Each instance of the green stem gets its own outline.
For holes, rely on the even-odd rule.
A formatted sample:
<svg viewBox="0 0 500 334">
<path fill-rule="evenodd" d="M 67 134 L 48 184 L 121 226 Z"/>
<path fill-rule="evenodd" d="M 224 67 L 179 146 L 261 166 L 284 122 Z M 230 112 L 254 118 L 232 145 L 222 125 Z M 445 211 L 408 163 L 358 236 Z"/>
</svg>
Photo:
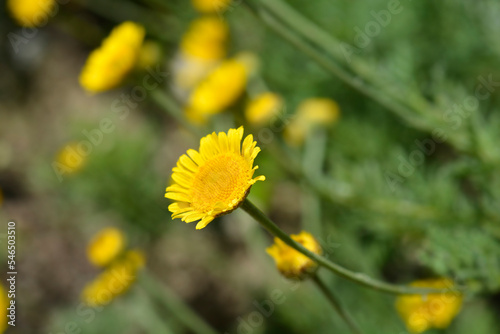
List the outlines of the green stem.
<svg viewBox="0 0 500 334">
<path fill-rule="evenodd" d="M 331 290 L 329 290 L 325 283 L 321 280 L 317 274 L 312 274 L 311 278 L 316 285 L 322 292 L 340 316 L 347 324 L 353 333 L 359 334 L 363 333 L 361 331 L 349 314 L 346 310 L 342 305 L 340 301 Z"/>
<path fill-rule="evenodd" d="M 166 286 L 160 283 L 145 271 L 144 271 L 139 274 L 138 279 L 142 287 L 153 297 L 160 302 L 188 328 L 194 332 L 200 334 L 217 334 L 217 332 L 195 313 Z"/>
<path fill-rule="evenodd" d="M 295 241 L 288 235 L 284 232 L 260 210 L 247 199 L 245 199 L 240 207 L 256 220 L 267 230 L 273 235 L 281 239 L 284 243 L 313 260 L 319 265 L 342 277 L 364 286 L 383 292 L 394 294 L 422 294 L 441 293 L 442 291 L 438 289 L 416 288 L 391 284 L 376 280 L 364 274 L 353 272 L 341 266 L 330 261 L 324 257 L 313 252 L 307 249 L 299 243 Z"/>
</svg>

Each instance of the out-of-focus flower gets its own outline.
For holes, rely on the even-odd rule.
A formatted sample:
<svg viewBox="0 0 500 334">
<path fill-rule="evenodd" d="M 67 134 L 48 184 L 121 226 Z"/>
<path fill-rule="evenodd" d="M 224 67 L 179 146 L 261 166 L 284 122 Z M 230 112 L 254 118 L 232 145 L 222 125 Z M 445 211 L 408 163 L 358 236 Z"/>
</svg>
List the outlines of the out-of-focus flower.
<svg viewBox="0 0 500 334">
<path fill-rule="evenodd" d="M 294 279 L 303 279 L 317 268 L 317 264 L 311 259 L 287 245 L 280 238 L 274 237 L 274 244 L 266 249 L 267 252 L 274 260 L 278 269 L 283 276 Z M 296 235 L 291 235 L 292 239 L 299 243 L 307 249 L 317 254 L 321 254 L 322 250 L 320 245 L 311 234 L 305 231 L 303 231 Z"/>
<path fill-rule="evenodd" d="M 70 142 L 62 149 L 58 153 L 56 157 L 56 161 L 63 172 L 68 173 L 75 173 L 82 169 L 86 161 L 85 156 L 80 155 L 78 152 L 78 142 Z"/>
<path fill-rule="evenodd" d="M 44 24 L 49 20 L 49 16 L 54 9 L 56 2 L 55 0 L 7 0 L 7 6 L 11 15 L 21 26 L 28 27 L 33 27 L 40 26 Z"/>
<path fill-rule="evenodd" d="M 167 188 L 165 197 L 176 201 L 167 208 L 173 213 L 172 218 L 180 218 L 187 223 L 200 220 L 195 229 L 202 229 L 216 217 L 229 213 L 234 210 L 241 204 L 248 194 L 251 186 L 257 181 L 265 180 L 264 176 L 253 177 L 254 173 L 258 166 L 253 167 L 253 162 L 260 150 L 256 145 L 252 135 L 248 135 L 241 146 L 244 129 L 241 127 L 237 129 L 230 129 L 227 134 L 223 132 L 210 134 L 200 140 L 199 152 L 191 149 L 181 156 L 173 170 L 172 180 L 176 183 Z"/>
<path fill-rule="evenodd" d="M 84 303 L 92 307 L 108 305 L 112 300 L 128 291 L 129 289 L 136 280 L 138 271 L 144 266 L 145 260 L 144 254 L 138 250 L 130 250 L 125 253 L 123 257 L 114 262 L 92 282 L 88 283 L 82 292 L 81 298 Z"/>
<path fill-rule="evenodd" d="M 334 124 L 338 119 L 340 115 L 340 108 L 336 102 L 327 98 L 311 98 L 302 102 L 298 107 L 295 114 L 295 117 L 286 128 L 284 133 L 285 139 L 289 144 L 296 146 L 302 144 L 309 133 L 317 126 L 328 126 Z"/>
<path fill-rule="evenodd" d="M 101 46 L 90 54 L 82 71 L 79 78 L 81 86 L 89 92 L 102 92 L 116 87 L 120 85 L 128 74 L 134 67 L 137 61 L 143 41 L 145 33 L 145 29 L 140 25 L 133 22 L 127 21 L 114 28 L 110 35 L 102 42 Z"/>
<path fill-rule="evenodd" d="M 180 49 L 173 62 L 171 67 L 173 72 L 174 86 L 179 95 L 185 95 L 196 85 L 225 57 L 227 49 L 227 42 L 229 34 L 229 29 L 225 21 L 219 19 L 213 16 L 205 16 L 193 21 L 187 31 L 182 38 Z"/>
<path fill-rule="evenodd" d="M 96 234 L 89 243 L 87 249 L 87 255 L 90 262 L 95 265 L 100 267 L 108 265 L 110 263 L 120 255 L 124 249 L 125 245 L 125 237 L 119 229 L 113 227 L 109 227 L 103 229 Z"/>
<path fill-rule="evenodd" d="M 193 7 L 197 10 L 203 13 L 216 13 L 221 14 L 226 11 L 230 4 L 231 4 L 231 0 L 192 0 Z"/>
<path fill-rule="evenodd" d="M 161 61 L 162 52 L 159 44 L 155 41 L 147 40 L 142 45 L 140 49 L 137 62 L 136 67 L 140 69 L 147 69 L 157 64 Z"/>
<path fill-rule="evenodd" d="M 223 111 L 230 106 L 235 103 L 245 90 L 246 85 L 251 65 L 246 58 L 240 57 L 236 57 L 225 61 L 216 68 L 202 81 L 197 85 L 190 95 L 186 109 L 192 113 L 196 113 L 201 117 L 207 118 L 212 115 Z"/>
<path fill-rule="evenodd" d="M 7 290 L 6 292 L 1 284 L 0 285 L 0 333 L 3 333 L 7 328 L 7 309 L 9 306 L 9 299 L 7 296 Z"/>
<path fill-rule="evenodd" d="M 245 117 L 248 123 L 258 126 L 262 126 L 268 122 L 274 116 L 280 111 L 283 106 L 283 102 L 282 98 L 278 95 L 274 93 L 270 92 L 266 92 L 259 95 L 248 103 L 245 110 Z"/>
<path fill-rule="evenodd" d="M 414 287 L 427 288 L 443 289 L 443 293 L 424 295 L 402 295 L 397 298 L 396 303 L 396 308 L 401 317 L 404 321 L 408 330 L 412 333 L 421 333 L 431 328 L 445 329 L 451 322 L 461 309 L 462 301 L 462 295 L 454 290 L 454 284 L 450 279 L 444 278 L 437 279 L 429 279 L 416 281 L 409 285 Z"/>
</svg>

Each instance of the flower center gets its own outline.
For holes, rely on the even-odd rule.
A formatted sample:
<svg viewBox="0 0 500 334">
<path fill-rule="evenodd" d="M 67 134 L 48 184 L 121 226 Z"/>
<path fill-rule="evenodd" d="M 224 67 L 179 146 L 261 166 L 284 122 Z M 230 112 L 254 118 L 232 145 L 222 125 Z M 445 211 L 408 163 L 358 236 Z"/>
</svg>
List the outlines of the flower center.
<svg viewBox="0 0 500 334">
<path fill-rule="evenodd" d="M 226 153 L 214 157 L 207 161 L 199 169 L 194 178 L 191 195 L 191 204 L 196 211 L 201 212 L 208 212 L 214 209 L 219 204 L 228 209 L 232 209 L 243 200 L 246 192 L 250 184 L 249 181 L 251 177 L 250 173 L 251 171 L 246 160 L 242 156 L 231 153 Z"/>
</svg>

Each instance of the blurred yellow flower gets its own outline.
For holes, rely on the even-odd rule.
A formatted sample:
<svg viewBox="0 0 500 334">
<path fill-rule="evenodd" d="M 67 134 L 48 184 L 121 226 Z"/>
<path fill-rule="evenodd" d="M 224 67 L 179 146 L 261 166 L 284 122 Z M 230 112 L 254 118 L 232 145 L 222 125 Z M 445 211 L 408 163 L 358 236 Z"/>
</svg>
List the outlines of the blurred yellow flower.
<svg viewBox="0 0 500 334">
<path fill-rule="evenodd" d="M 40 26 L 46 23 L 48 19 L 56 4 L 56 0 L 7 0 L 7 6 L 13 18 L 22 26 L 27 27 L 31 27 Z"/>
<path fill-rule="evenodd" d="M 308 274 L 312 272 L 317 268 L 317 264 L 312 260 L 306 256 L 287 245 L 280 238 L 274 237 L 274 244 L 266 249 L 266 251 L 274 260 L 278 269 L 282 275 L 288 278 L 301 279 L 305 278 Z M 303 231 L 298 234 L 290 236 L 292 239 L 299 243 L 307 249 L 317 254 L 321 254 L 322 250 L 319 244 L 311 234 L 305 231 Z"/>
<path fill-rule="evenodd" d="M 81 86 L 89 92 L 102 92 L 116 87 L 120 85 L 128 73 L 134 68 L 140 52 L 145 33 L 145 31 L 143 27 L 133 22 L 127 21 L 114 28 L 110 35 L 102 42 L 101 46 L 90 54 L 82 71 L 79 78 Z"/>
<path fill-rule="evenodd" d="M 205 77 L 225 57 L 227 48 L 227 42 L 229 34 L 229 28 L 225 22 L 213 16 L 206 16 L 194 20 L 190 25 L 187 31 L 183 36 L 181 41 L 180 50 L 172 62 L 172 70 L 174 82 L 174 86 L 181 94 L 185 95 Z"/>
<path fill-rule="evenodd" d="M 217 136 L 215 132 L 201 139 L 200 143 L 199 152 L 192 149 L 188 150 L 186 154 L 182 155 L 173 169 L 172 177 L 175 183 L 167 188 L 165 197 L 176 201 L 167 208 L 172 212 L 172 219 L 180 218 L 187 223 L 200 220 L 195 229 L 202 229 L 216 217 L 229 213 L 234 210 L 241 204 L 248 194 L 251 186 L 257 181 L 265 180 L 264 176 L 252 178 L 258 166 L 253 167 L 253 162 L 260 150 L 256 145 L 252 135 L 248 135 L 241 146 L 244 129 L 241 127 L 237 129 L 230 129 L 227 134 L 221 131 Z"/>
<path fill-rule="evenodd" d="M 114 262 L 92 282 L 88 283 L 82 292 L 81 298 L 84 303 L 92 307 L 108 305 L 112 300 L 128 291 L 129 289 L 136 280 L 138 271 L 144 266 L 145 260 L 144 254 L 138 250 L 130 250 L 125 253 L 123 257 Z"/>
<path fill-rule="evenodd" d="M 78 152 L 78 142 L 69 142 L 65 147 L 58 152 L 56 157 L 56 161 L 66 173 L 74 173 L 82 169 L 86 161 L 85 156 L 80 155 Z"/>
<path fill-rule="evenodd" d="M 289 123 L 285 130 L 284 136 L 286 141 L 290 144 L 296 146 L 302 144 L 309 133 L 317 126 L 327 126 L 335 123 L 338 119 L 340 115 L 340 108 L 336 102 L 327 98 L 310 98 L 302 102 L 298 107 L 295 114 L 295 118 Z"/>
<path fill-rule="evenodd" d="M 443 293 L 424 296 L 420 295 L 402 295 L 397 298 L 396 303 L 396 308 L 401 317 L 404 321 L 408 330 L 412 333 L 421 333 L 431 328 L 445 329 L 451 322 L 461 309 L 462 301 L 462 295 L 456 291 L 452 291 L 454 284 L 450 279 L 444 278 L 421 280 L 413 282 L 411 286 L 415 287 L 443 289 Z"/>
<path fill-rule="evenodd" d="M 280 111 L 283 106 L 283 102 L 282 98 L 278 95 L 274 93 L 270 92 L 266 92 L 259 95 L 248 103 L 245 110 L 245 117 L 248 123 L 259 126 L 265 125 L 274 116 Z"/>
<path fill-rule="evenodd" d="M 9 303 L 10 303 L 9 299 L 7 296 L 7 291 L 3 289 L 5 288 L 0 284 L 0 333 L 3 333 L 7 328 L 7 323 L 8 319 L 7 318 L 7 308 L 9 307 Z"/>
<path fill-rule="evenodd" d="M 89 243 L 87 249 L 87 256 L 90 262 L 96 266 L 102 267 L 107 265 L 113 261 L 124 250 L 125 244 L 125 235 L 118 229 L 113 227 L 109 227 L 103 229 L 96 234 Z"/>
<path fill-rule="evenodd" d="M 226 61 L 216 68 L 202 81 L 195 88 L 191 94 L 188 101 L 188 105 L 186 109 L 193 110 L 203 116 L 209 116 L 223 111 L 228 107 L 237 101 L 245 89 L 249 72 L 248 64 L 242 59 L 237 57 Z"/>
<path fill-rule="evenodd" d="M 146 40 L 142 45 L 140 49 L 137 62 L 136 67 L 140 69 L 146 69 L 151 67 L 159 63 L 160 63 L 162 53 L 160 45 L 156 42 L 150 40 Z"/>
<path fill-rule="evenodd" d="M 229 34 L 229 28 L 225 22 L 214 16 L 207 16 L 196 19 L 192 22 L 188 30 L 182 38 L 181 47 L 181 51 L 185 54 L 194 58 L 208 61 L 222 59 L 226 53 L 226 45 Z"/>
<path fill-rule="evenodd" d="M 215 13 L 222 14 L 228 8 L 231 3 L 231 0 L 192 0 L 193 7 L 197 10 L 203 13 Z"/>
</svg>

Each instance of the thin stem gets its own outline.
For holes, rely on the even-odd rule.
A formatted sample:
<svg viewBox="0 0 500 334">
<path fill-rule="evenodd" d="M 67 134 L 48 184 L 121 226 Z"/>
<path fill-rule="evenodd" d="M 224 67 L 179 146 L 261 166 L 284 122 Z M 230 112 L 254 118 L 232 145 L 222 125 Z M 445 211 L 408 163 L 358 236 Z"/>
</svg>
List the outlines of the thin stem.
<svg viewBox="0 0 500 334">
<path fill-rule="evenodd" d="M 358 326 L 351 317 L 347 311 L 342 305 L 340 301 L 331 290 L 329 290 L 325 283 L 321 280 L 317 274 L 315 274 L 310 277 L 316 285 L 322 292 L 340 316 L 347 324 L 353 333 L 360 334 L 362 333 Z"/>
<path fill-rule="evenodd" d="M 139 274 L 139 281 L 142 287 L 153 297 L 160 302 L 188 328 L 194 332 L 200 334 L 217 334 L 217 332 L 193 311 L 166 286 L 161 284 L 154 278 L 145 271 L 144 271 Z"/>
<path fill-rule="evenodd" d="M 319 265 L 342 277 L 364 286 L 383 292 L 394 294 L 420 294 L 441 293 L 442 291 L 438 289 L 418 288 L 391 284 L 376 280 L 364 274 L 353 272 L 341 266 L 330 261 L 322 256 L 310 251 L 300 244 L 295 241 L 288 235 L 284 232 L 260 210 L 246 198 L 240 207 L 256 220 L 267 230 L 273 235 L 281 239 L 284 243 L 313 260 Z"/>
</svg>

